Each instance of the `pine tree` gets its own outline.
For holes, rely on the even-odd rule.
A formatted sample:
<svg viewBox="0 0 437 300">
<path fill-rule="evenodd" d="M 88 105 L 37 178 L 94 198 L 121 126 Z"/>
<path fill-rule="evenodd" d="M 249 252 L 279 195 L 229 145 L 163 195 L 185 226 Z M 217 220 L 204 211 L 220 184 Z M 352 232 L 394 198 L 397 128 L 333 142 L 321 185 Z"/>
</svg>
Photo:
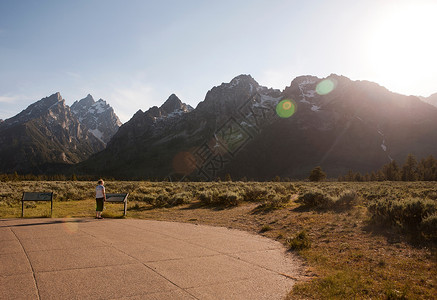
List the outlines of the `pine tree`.
<svg viewBox="0 0 437 300">
<path fill-rule="evenodd" d="M 232 182 L 232 179 L 230 174 L 228 173 L 227 173 L 224 178 L 224 181 L 231 182 Z"/>
<path fill-rule="evenodd" d="M 319 166 L 312 170 L 308 179 L 311 181 L 316 182 L 320 181 L 324 181 L 325 180 L 327 176 L 325 172 L 323 172 L 322 168 Z"/>
<path fill-rule="evenodd" d="M 418 166 L 419 180 L 429 181 L 433 181 L 437 180 L 437 160 L 431 155 L 424 159 L 420 161 Z"/>
<path fill-rule="evenodd" d="M 414 155 L 410 153 L 407 158 L 402 168 L 402 180 L 405 181 L 417 181 L 418 179 L 418 170 L 417 161 Z"/>
<path fill-rule="evenodd" d="M 400 169 L 397 164 L 395 160 L 392 160 L 391 162 L 383 166 L 383 172 L 385 176 L 385 180 L 392 181 L 399 181 L 401 176 L 400 171 Z"/>
</svg>

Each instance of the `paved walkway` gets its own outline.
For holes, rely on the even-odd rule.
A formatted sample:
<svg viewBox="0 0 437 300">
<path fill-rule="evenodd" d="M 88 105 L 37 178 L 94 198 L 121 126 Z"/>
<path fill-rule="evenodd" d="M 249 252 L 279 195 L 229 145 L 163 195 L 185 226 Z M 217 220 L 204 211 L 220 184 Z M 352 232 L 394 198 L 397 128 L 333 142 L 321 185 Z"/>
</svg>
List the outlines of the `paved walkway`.
<svg viewBox="0 0 437 300">
<path fill-rule="evenodd" d="M 127 219 L 7 219 L 0 221 L 0 299 L 270 299 L 282 299 L 293 286 L 297 264 L 278 242 L 244 232 L 235 230 L 190 224 Z"/>
</svg>

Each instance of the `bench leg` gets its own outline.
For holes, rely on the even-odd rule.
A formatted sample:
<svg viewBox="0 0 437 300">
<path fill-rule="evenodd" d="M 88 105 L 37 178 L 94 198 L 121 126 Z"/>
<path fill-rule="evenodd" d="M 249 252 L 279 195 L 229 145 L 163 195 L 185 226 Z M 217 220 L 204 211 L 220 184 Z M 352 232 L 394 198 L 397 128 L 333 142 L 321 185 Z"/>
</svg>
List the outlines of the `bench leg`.
<svg viewBox="0 0 437 300">
<path fill-rule="evenodd" d="M 22 213 L 21 217 L 24 217 L 24 201 L 22 201 Z"/>
</svg>

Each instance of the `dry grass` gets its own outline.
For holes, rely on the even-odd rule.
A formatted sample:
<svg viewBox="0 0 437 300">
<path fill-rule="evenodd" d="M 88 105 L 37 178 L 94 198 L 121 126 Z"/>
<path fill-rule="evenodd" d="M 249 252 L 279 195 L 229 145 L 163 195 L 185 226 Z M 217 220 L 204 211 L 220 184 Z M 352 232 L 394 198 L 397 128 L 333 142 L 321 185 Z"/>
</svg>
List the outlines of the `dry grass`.
<svg viewBox="0 0 437 300">
<path fill-rule="evenodd" d="M 435 183 L 420 182 L 412 183 L 393 182 L 371 183 L 258 183 L 252 182 L 197 183 L 107 182 L 106 187 L 108 192 L 129 192 L 128 218 L 164 220 L 221 226 L 254 232 L 279 241 L 291 248 L 306 261 L 306 278 L 297 284 L 287 297 L 291 299 L 309 298 L 323 299 L 327 298 L 428 299 L 434 299 L 437 292 L 436 242 L 431 237 L 422 235 L 418 226 L 413 229 L 402 224 L 383 224 L 375 221 L 368 209 L 375 201 L 400 202 L 404 199 L 423 199 L 424 203 L 437 206 L 437 188 Z M 53 217 L 93 217 L 95 208 L 94 193 L 95 182 L 0 182 L 0 218 L 19 217 L 21 213 L 20 199 L 22 191 L 55 191 L 55 198 Z M 26 203 L 25 217 L 46 217 L 50 212 L 50 203 Z M 123 205 L 109 204 L 104 212 L 104 217 L 121 217 Z M 321 195 L 314 199 L 310 195 Z"/>
</svg>

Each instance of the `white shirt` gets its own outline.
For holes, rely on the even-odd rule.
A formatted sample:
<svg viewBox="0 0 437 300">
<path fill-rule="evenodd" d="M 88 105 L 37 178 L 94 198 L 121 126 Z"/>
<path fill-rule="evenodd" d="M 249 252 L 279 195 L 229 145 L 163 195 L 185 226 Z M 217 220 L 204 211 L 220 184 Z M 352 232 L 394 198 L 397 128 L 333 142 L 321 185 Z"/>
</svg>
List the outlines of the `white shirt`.
<svg viewBox="0 0 437 300">
<path fill-rule="evenodd" d="M 103 185 L 98 185 L 96 188 L 96 198 L 104 198 L 105 189 Z"/>
</svg>

